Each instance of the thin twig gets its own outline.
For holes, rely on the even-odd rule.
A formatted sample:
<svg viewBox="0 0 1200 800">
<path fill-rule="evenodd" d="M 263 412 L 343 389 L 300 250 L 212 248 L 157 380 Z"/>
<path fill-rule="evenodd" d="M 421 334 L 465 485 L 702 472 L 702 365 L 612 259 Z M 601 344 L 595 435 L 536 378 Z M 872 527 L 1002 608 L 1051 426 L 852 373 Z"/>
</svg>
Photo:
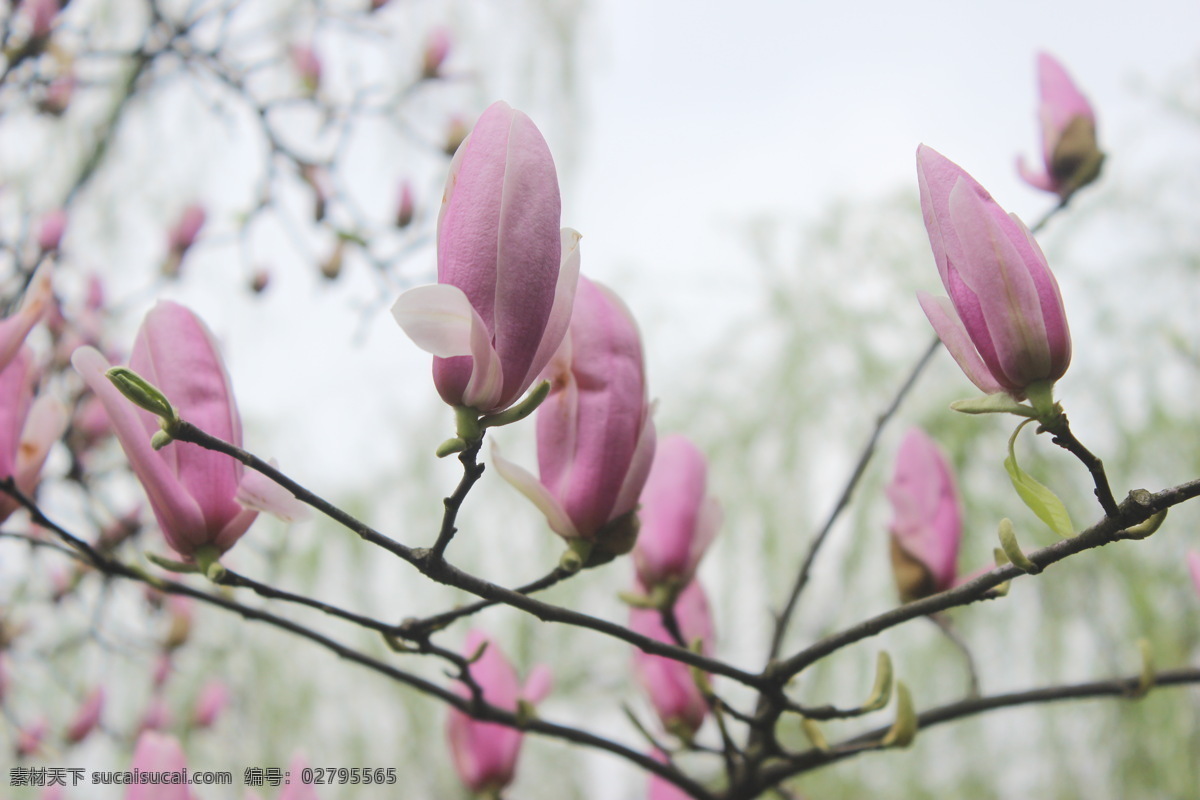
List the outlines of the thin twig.
<svg viewBox="0 0 1200 800">
<path fill-rule="evenodd" d="M 788 625 L 794 613 L 798 599 L 806 586 L 817 555 L 836 521 L 847 506 L 871 459 L 883 430 L 895 413 L 941 344 L 940 339 L 935 336 L 911 370 L 908 376 L 886 409 L 876 420 L 875 426 L 837 502 L 820 530 L 813 539 L 782 612 L 777 616 L 770 646 L 768 661 L 778 657 Z"/>
</svg>

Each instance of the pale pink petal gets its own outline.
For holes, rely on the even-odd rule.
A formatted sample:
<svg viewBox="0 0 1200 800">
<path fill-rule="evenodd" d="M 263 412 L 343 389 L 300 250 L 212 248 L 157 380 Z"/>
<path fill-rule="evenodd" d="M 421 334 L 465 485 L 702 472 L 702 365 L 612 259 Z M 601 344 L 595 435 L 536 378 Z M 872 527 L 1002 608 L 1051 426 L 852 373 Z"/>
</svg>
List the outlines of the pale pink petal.
<svg viewBox="0 0 1200 800">
<path fill-rule="evenodd" d="M 14 314 L 0 321 L 0 370 L 4 369 L 17 353 L 30 332 L 50 306 L 53 296 L 50 267 L 47 261 L 38 269 L 29 283 L 20 306 Z"/>
<path fill-rule="evenodd" d="M 18 485 L 25 494 L 32 494 L 37 485 L 42 468 L 51 448 L 63 435 L 69 422 L 67 409 L 58 399 L 48 394 L 40 394 L 32 404 L 22 434 L 17 454 L 15 475 Z"/>
<path fill-rule="evenodd" d="M 499 476 L 523 494 L 544 514 L 551 529 L 566 539 L 579 538 L 579 533 L 561 505 L 555 497 L 540 481 L 524 468 L 504 458 L 494 438 L 492 444 L 492 458 L 493 466 Z"/>
<path fill-rule="evenodd" d="M 268 513 L 285 522 L 294 522 L 307 519 L 311 513 L 308 505 L 298 499 L 288 490 L 256 470 L 246 469 L 240 482 L 235 497 L 236 501 L 245 508 Z M 268 463 L 274 467 L 279 467 L 275 459 L 270 459 Z"/>
<path fill-rule="evenodd" d="M 918 292 L 918 299 L 923 310 L 947 350 L 970 380 L 985 393 L 991 394 L 1004 391 L 983 362 L 949 299 L 944 297 L 935 297 L 924 292 Z"/>
<path fill-rule="evenodd" d="M 309 767 L 309 763 L 302 753 L 296 753 L 290 761 L 288 771 L 291 777 L 290 782 L 283 788 L 278 796 L 277 800 L 320 800 L 315 784 L 303 782 L 300 777 L 304 771 Z"/>
<path fill-rule="evenodd" d="M 1187 560 L 1193 584 L 1198 594 L 1200 594 L 1200 551 L 1190 551 L 1187 556 Z"/>
<path fill-rule="evenodd" d="M 533 359 L 525 381 L 530 386 L 539 376 L 561 346 L 570 324 L 580 271 L 580 254 L 579 243 L 581 236 L 572 229 L 562 228 L 562 262 L 556 286 L 553 304 L 539 348 Z"/>
</svg>

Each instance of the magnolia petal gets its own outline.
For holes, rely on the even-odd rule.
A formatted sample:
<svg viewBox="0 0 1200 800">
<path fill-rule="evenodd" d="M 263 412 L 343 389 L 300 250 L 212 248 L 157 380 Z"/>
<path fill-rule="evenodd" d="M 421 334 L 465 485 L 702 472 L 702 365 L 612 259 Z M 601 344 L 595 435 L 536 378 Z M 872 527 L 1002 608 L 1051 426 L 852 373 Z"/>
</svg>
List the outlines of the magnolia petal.
<svg viewBox="0 0 1200 800">
<path fill-rule="evenodd" d="M 964 251 L 964 261 L 955 265 L 964 283 L 977 297 L 1001 372 L 1013 385 L 1022 386 L 1049 376 L 1050 358 L 1039 293 L 1027 263 L 1028 241 L 1006 213 L 988 197 L 981 197 L 974 187 L 960 179 L 949 195 L 951 216 Z"/>
<path fill-rule="evenodd" d="M 238 487 L 234 499 L 245 508 L 267 513 L 285 522 L 294 522 L 306 519 L 310 516 L 309 506 L 298 499 L 288 490 L 265 475 L 253 469 L 246 469 Z M 269 465 L 277 468 L 279 463 L 274 459 L 269 459 Z"/>
<path fill-rule="evenodd" d="M 446 358 L 471 355 L 471 330 L 476 313 L 462 290 L 455 286 L 440 284 L 431 284 L 413 288 L 401 294 L 392 308 L 393 317 L 410 339 L 421 349 L 437 357 Z"/>
<path fill-rule="evenodd" d="M 503 368 L 500 357 L 492 343 L 491 335 L 478 313 L 473 312 L 470 343 L 473 362 L 471 376 L 463 395 L 464 405 L 482 412 L 501 411 L 506 405 L 501 402 L 504 382 Z"/>
<path fill-rule="evenodd" d="M 18 487 L 27 495 L 32 494 L 36 487 L 41 470 L 53 444 L 59 440 L 66 430 L 69 420 L 68 411 L 58 399 L 48 394 L 41 394 L 32 403 L 22 434 L 15 464 L 15 476 Z"/>
<path fill-rule="evenodd" d="M 580 257 L 579 242 L 582 236 L 572 229 L 563 227 L 561 231 L 562 245 L 562 259 L 553 303 L 541 343 L 533 359 L 529 373 L 525 380 L 525 385 L 531 385 L 555 355 L 567 334 L 572 314 L 580 270 Z"/>
<path fill-rule="evenodd" d="M 143 773 L 172 772 L 180 772 L 186 768 L 186 758 L 178 740 L 171 736 L 152 731 L 146 731 L 139 736 L 133 755 L 132 766 Z M 125 800 L 188 800 L 189 794 L 188 784 L 163 784 L 131 783 L 125 796 Z"/>
<path fill-rule="evenodd" d="M 971 381 L 986 394 L 991 394 L 1006 391 L 992 375 L 976 350 L 967 332 L 949 299 L 944 297 L 935 297 L 924 292 L 918 292 L 918 301 L 938 336 L 948 351 Z"/>
<path fill-rule="evenodd" d="M 51 279 L 51 272 L 48 264 L 39 268 L 29 283 L 19 308 L 12 316 L 0 321 L 0 370 L 4 369 L 17 353 L 32 329 L 42 317 L 53 297 Z"/>
<path fill-rule="evenodd" d="M 104 406 L 117 436 L 135 473 L 146 492 L 161 529 L 169 544 L 182 555 L 190 556 L 196 546 L 178 538 L 181 532 L 205 529 L 205 520 L 199 505 L 180 483 L 165 461 L 150 445 L 150 437 L 137 414 L 138 409 L 117 390 L 104 374 L 111 364 L 93 347 L 81 347 L 72 354 L 72 364 Z"/>
<path fill-rule="evenodd" d="M 567 540 L 579 537 L 579 533 L 560 503 L 542 483 L 527 470 L 516 464 L 503 458 L 498 445 L 492 440 L 492 455 L 493 465 L 499 476 L 527 497 L 545 516 L 552 530 Z"/>
<path fill-rule="evenodd" d="M 1030 167 L 1024 157 L 1019 157 L 1017 161 L 1017 170 L 1020 177 L 1031 186 L 1040 190 L 1051 192 L 1058 192 L 1058 184 L 1044 168 L 1040 170 Z"/>
<path fill-rule="evenodd" d="M 611 518 L 615 518 L 635 509 L 650 472 L 656 449 L 656 430 L 654 425 L 652 409 L 648 409 L 624 478 L 614 503 Z"/>
</svg>

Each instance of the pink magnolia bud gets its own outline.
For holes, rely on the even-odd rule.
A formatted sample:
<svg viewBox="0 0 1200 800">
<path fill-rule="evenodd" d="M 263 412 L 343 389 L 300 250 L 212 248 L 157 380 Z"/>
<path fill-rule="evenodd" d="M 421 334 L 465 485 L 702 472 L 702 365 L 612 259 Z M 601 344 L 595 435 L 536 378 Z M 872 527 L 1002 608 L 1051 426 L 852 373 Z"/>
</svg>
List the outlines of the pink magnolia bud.
<svg viewBox="0 0 1200 800">
<path fill-rule="evenodd" d="M 39 110 L 50 115 L 59 116 L 65 113 L 69 106 L 77 85 L 77 79 L 73 72 L 69 71 L 50 81 L 47 86 L 44 94 L 38 103 Z"/>
<path fill-rule="evenodd" d="M 520 730 L 496 724 L 478 721 L 456 709 L 451 709 L 447 722 L 447 737 L 456 770 L 463 783 L 472 791 L 478 793 L 495 792 L 507 786 L 513 780 L 523 736 Z M 515 712 L 521 699 L 531 704 L 540 701 L 550 690 L 550 675 L 545 667 L 534 668 L 522 689 L 516 673 L 497 644 L 481 631 L 473 630 L 468 634 L 463 653 L 469 657 L 475 656 L 486 643 L 481 656 L 469 666 L 471 675 L 482 691 L 483 700 L 490 705 Z M 472 697 L 469 688 L 459 683 L 455 691 L 466 699 Z"/>
<path fill-rule="evenodd" d="M 399 228 L 406 228 L 412 223 L 415 212 L 415 203 L 411 181 L 404 180 L 401 185 L 397 204 L 396 225 Z"/>
<path fill-rule="evenodd" d="M 143 773 L 177 773 L 181 775 L 186 768 L 186 757 L 178 741 L 174 737 L 151 731 L 146 731 L 139 736 L 136 744 L 132 761 L 132 768 Z M 189 800 L 189 789 L 187 784 L 179 783 L 135 783 L 129 785 L 125 795 L 125 800 Z"/>
<path fill-rule="evenodd" d="M 454 156 L 463 145 L 470 132 L 462 117 L 455 115 L 447 123 L 445 134 L 445 140 L 443 144 L 443 151 L 450 156 Z M 446 202 L 444 197 L 443 204 Z"/>
<path fill-rule="evenodd" d="M 49 265 L 44 263 L 34 274 L 27 287 L 21 303 L 16 312 L 0 321 L 0 370 L 4 369 L 19 351 L 33 327 L 38 323 L 53 305 L 53 292 Z"/>
<path fill-rule="evenodd" d="M 953 474 L 946 459 L 934 441 L 919 429 L 914 428 L 905 436 L 898 453 L 892 480 L 885 490 L 895 512 L 890 527 L 893 570 L 902 601 L 908 602 L 948 589 L 954 584 L 957 573 L 957 561 L 962 532 L 961 506 Z"/>
<path fill-rule="evenodd" d="M 1023 157 L 1018 159 L 1018 172 L 1025 181 L 1036 188 L 1058 194 L 1065 201 L 1074 191 L 1098 178 L 1104 157 L 1097 144 L 1095 114 L 1091 105 L 1078 89 L 1060 63 L 1046 52 L 1038 54 L 1038 70 L 1041 99 L 1039 115 L 1041 121 L 1044 168 L 1040 171 L 1028 166 Z"/>
<path fill-rule="evenodd" d="M 18 730 L 16 738 L 16 751 L 18 758 L 25 758 L 36 755 L 41 751 L 42 744 L 49 730 L 49 723 L 43 716 L 28 725 Z"/>
<path fill-rule="evenodd" d="M 1200 551 L 1190 551 L 1187 556 L 1187 560 L 1193 584 L 1198 594 L 1200 594 Z"/>
<path fill-rule="evenodd" d="M 533 383 L 559 347 L 569 322 L 579 267 L 578 234 L 568 229 L 559 230 L 560 198 L 554 163 L 544 140 L 530 118 L 499 101 L 488 108 L 452 161 L 438 224 L 438 285 L 418 287 L 402 294 L 393 308 L 395 319 L 418 346 L 434 355 L 434 381 L 440 395 L 449 405 L 473 408 L 483 414 L 502 411 L 518 400 Z"/>
<path fill-rule="evenodd" d="M 168 231 L 168 247 L 171 252 L 181 255 L 193 245 L 200 231 L 206 222 L 207 214 L 203 207 L 197 204 L 191 204 L 185 208 L 176 222 Z"/>
<path fill-rule="evenodd" d="M 1052 383 L 1063 375 L 1071 359 L 1071 341 L 1059 287 L 1037 243 L 1021 221 L 1007 214 L 969 174 L 937 152 L 923 145 L 918 148 L 918 173 L 922 211 L 938 269 L 950 299 L 919 293 L 920 304 L 950 354 L 976 386 L 988 394 L 1005 391 L 1018 400 L 1023 399 L 1029 386 L 1037 382 Z"/>
<path fill-rule="evenodd" d="M 0 373 L 0 478 L 12 477 L 23 494 L 32 497 L 38 486 L 41 470 L 52 446 L 64 433 L 68 421 L 66 408 L 50 394 L 39 395 L 35 401 L 33 394 L 38 372 L 33 362 L 32 351 L 23 347 Z M 4 520 L 21 506 L 9 495 L 0 493 L 0 521 Z"/>
<path fill-rule="evenodd" d="M 708 712 L 708 705 L 696 684 L 690 666 L 672 659 L 648 654 L 639 650 L 634 653 L 634 665 L 637 678 L 650 700 L 665 729 L 687 739 L 698 730 Z M 698 581 L 693 580 L 678 596 L 673 610 L 684 641 L 689 645 L 700 639 L 702 654 L 711 655 L 715 635 L 706 595 Z M 663 624 L 661 612 L 655 609 L 631 608 L 630 627 L 635 632 L 662 642 L 677 644 Z"/>
<path fill-rule="evenodd" d="M 451 38 L 449 32 L 444 28 L 439 27 L 432 30 L 427 37 L 423 54 L 422 79 L 431 79 L 439 76 L 441 67 L 450 52 L 451 46 Z"/>
<path fill-rule="evenodd" d="M 655 455 L 655 432 L 647 395 L 642 348 L 637 326 L 623 302 L 607 288 L 581 277 L 568 334 L 546 373 L 552 384 L 550 394 L 537 411 L 537 433 L 540 480 L 493 452 L 497 472 L 535 503 L 546 516 L 551 528 L 575 547 L 581 540 L 595 546 L 589 566 L 630 551 L 637 536 L 636 507 Z"/>
<path fill-rule="evenodd" d="M 103 687 L 97 687 L 89 693 L 65 732 L 64 739 L 73 744 L 82 741 L 98 726 L 103 712 L 105 701 L 105 692 Z"/>
<path fill-rule="evenodd" d="M 7 695 L 10 684 L 10 677 L 8 663 L 8 658 L 2 650 L 0 650 L 0 702 L 4 701 Z"/>
<path fill-rule="evenodd" d="M 227 687 L 222 681 L 214 679 L 205 683 L 197 698 L 193 712 L 193 723 L 196 727 L 203 728 L 211 727 L 216 721 L 229 703 L 230 693 Z"/>
<path fill-rule="evenodd" d="M 721 520 L 720 506 L 707 493 L 707 463 L 699 450 L 683 435 L 671 435 L 658 442 L 653 462 L 640 499 L 640 531 L 633 555 L 640 583 L 651 590 L 661 585 L 680 589 L 691 581 L 700 560 L 718 530 Z"/>
<path fill-rule="evenodd" d="M 38 223 L 37 241 L 40 249 L 44 252 L 53 252 L 58 250 L 67 224 L 67 216 L 65 211 L 61 209 L 54 209 L 42 215 Z"/>
<path fill-rule="evenodd" d="M 30 40 L 42 42 L 50 37 L 55 21 L 61 9 L 61 0 L 23 0 L 20 7 L 23 14 L 27 19 L 30 27 Z"/>
<path fill-rule="evenodd" d="M 306 92 L 311 95 L 315 94 L 320 85 L 322 70 L 322 62 L 311 45 L 298 44 L 291 46 L 290 55 L 293 67 L 296 71 Z"/>
<path fill-rule="evenodd" d="M 97 350 L 86 346 L 74 352 L 72 363 L 103 404 L 132 467 L 143 486 L 167 543 L 185 558 L 191 558 L 201 546 L 223 553 L 235 544 L 261 510 L 285 515 L 296 500 L 257 473 L 245 469 L 233 458 L 191 444 L 172 441 L 160 450 L 152 449 L 150 439 L 160 428 L 159 417 L 130 403 L 106 377 L 109 363 Z M 210 331 L 191 311 L 173 302 L 161 301 L 147 314 L 135 342 L 129 367 L 164 393 L 181 418 L 234 445 L 241 446 L 241 424 L 227 374 Z"/>
</svg>

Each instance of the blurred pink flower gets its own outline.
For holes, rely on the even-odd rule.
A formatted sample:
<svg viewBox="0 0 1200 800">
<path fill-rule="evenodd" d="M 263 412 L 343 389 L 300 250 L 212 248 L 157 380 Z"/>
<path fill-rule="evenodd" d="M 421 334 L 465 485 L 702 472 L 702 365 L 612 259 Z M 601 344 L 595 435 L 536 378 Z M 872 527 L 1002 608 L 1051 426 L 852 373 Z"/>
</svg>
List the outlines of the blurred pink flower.
<svg viewBox="0 0 1200 800">
<path fill-rule="evenodd" d="M 193 712 L 193 723 L 196 727 L 203 728 L 211 727 L 215 723 L 230 701 L 230 692 L 224 682 L 218 679 L 211 679 L 204 684 L 197 698 Z"/>
<path fill-rule="evenodd" d="M 34 400 L 34 388 L 38 379 L 38 370 L 34 364 L 32 351 L 22 347 L 0 373 L 0 478 L 14 477 L 17 488 L 28 497 L 33 497 L 39 483 L 41 470 L 52 446 L 63 435 L 68 421 L 65 407 L 49 393 L 43 393 Z M 4 520 L 20 507 L 19 503 L 6 493 L 0 493 L 0 521 Z"/>
<path fill-rule="evenodd" d="M 51 283 L 51 272 L 48 264 L 43 263 L 30 280 L 20 305 L 14 313 L 0 321 L 0 371 L 5 368 L 21 348 L 30 332 L 49 310 L 53 300 L 53 291 Z"/>
<path fill-rule="evenodd" d="M 1198 594 L 1200 594 L 1200 551 L 1190 551 L 1187 556 L 1187 561 L 1193 584 Z"/>
<path fill-rule="evenodd" d="M 455 767 L 462 782 L 473 792 L 497 791 L 507 786 L 514 777 L 523 735 L 519 730 L 498 724 L 479 721 L 456 709 L 451 709 L 447 721 L 447 736 Z M 481 690 L 483 700 L 490 705 L 516 713 L 519 700 L 535 705 L 549 693 L 551 681 L 549 670 L 540 666 L 531 671 L 523 688 L 519 683 L 517 675 L 496 643 L 485 632 L 473 630 L 468 634 L 463 650 L 464 656 L 473 657 L 486 642 L 482 655 L 470 665 L 470 674 Z M 454 690 L 465 699 L 472 697 L 469 688 L 460 682 Z"/>
<path fill-rule="evenodd" d="M 1040 170 L 1029 167 L 1023 157 L 1018 159 L 1018 172 L 1025 181 L 1036 188 L 1055 193 L 1065 200 L 1075 191 L 1098 177 L 1104 157 L 1097 145 L 1095 113 L 1091 105 L 1076 86 L 1061 64 L 1045 52 L 1038 54 L 1038 71 L 1041 100 L 1039 111 L 1042 131 L 1043 165 Z"/>
<path fill-rule="evenodd" d="M 422 78 L 431 79 L 439 76 L 441 67 L 450 52 L 452 42 L 449 31 L 441 26 L 430 31 L 427 37 L 423 53 L 422 70 Z"/>
<path fill-rule="evenodd" d="M 178 741 L 173 737 L 153 731 L 145 731 L 137 738 L 131 767 L 145 774 L 166 773 L 168 778 L 177 775 L 181 778 L 187 766 L 185 755 Z M 188 784 L 167 782 L 169 783 L 130 783 L 125 795 L 125 800 L 190 800 Z"/>
<path fill-rule="evenodd" d="M 678 661 L 638 650 L 634 654 L 635 673 L 666 730 L 686 739 L 691 737 L 699 728 L 708 712 L 708 704 L 696 684 L 691 667 Z M 673 610 L 684 642 L 690 646 L 696 640 L 701 641 L 701 653 L 710 656 L 714 643 L 714 632 L 710 609 L 704 591 L 698 581 L 694 580 L 679 594 Z M 635 632 L 665 643 L 677 644 L 662 622 L 662 613 L 655 609 L 631 608 L 630 627 Z"/>
<path fill-rule="evenodd" d="M 73 744 L 82 741 L 99 725 L 105 703 L 105 689 L 101 686 L 96 686 L 87 696 L 69 725 L 64 735 L 65 740 Z"/>
<path fill-rule="evenodd" d="M 933 440 L 920 429 L 914 428 L 908 432 L 900 446 L 892 479 L 885 490 L 893 508 L 893 519 L 890 526 L 893 571 L 902 600 L 908 602 L 949 588 L 955 583 L 959 547 L 962 534 L 962 511 L 954 477 L 946 458 Z"/>
<path fill-rule="evenodd" d="M 38 221 L 37 240 L 39 248 L 44 252 L 52 252 L 58 250 L 67 225 L 68 218 L 64 209 L 54 209 L 42 215 Z"/>
</svg>

